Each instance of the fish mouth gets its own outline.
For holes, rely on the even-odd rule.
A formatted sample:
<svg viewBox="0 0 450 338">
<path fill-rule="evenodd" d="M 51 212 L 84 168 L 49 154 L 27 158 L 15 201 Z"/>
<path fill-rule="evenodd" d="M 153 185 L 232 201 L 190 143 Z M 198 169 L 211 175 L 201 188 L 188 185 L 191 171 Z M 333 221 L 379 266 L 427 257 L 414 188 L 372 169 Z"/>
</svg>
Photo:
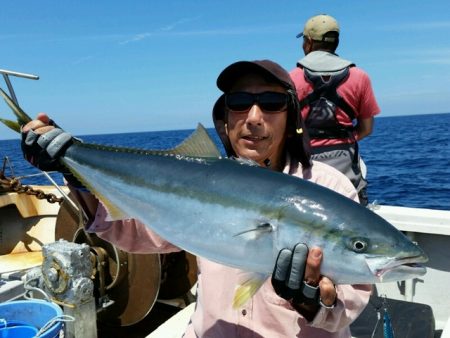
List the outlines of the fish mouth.
<svg viewBox="0 0 450 338">
<path fill-rule="evenodd" d="M 390 258 L 370 257 L 366 257 L 366 262 L 373 275 L 377 278 L 379 282 L 389 282 L 409 279 L 424 275 L 426 272 L 426 267 L 421 263 L 426 263 L 429 258 L 425 255 L 419 255 L 403 258 Z"/>
</svg>

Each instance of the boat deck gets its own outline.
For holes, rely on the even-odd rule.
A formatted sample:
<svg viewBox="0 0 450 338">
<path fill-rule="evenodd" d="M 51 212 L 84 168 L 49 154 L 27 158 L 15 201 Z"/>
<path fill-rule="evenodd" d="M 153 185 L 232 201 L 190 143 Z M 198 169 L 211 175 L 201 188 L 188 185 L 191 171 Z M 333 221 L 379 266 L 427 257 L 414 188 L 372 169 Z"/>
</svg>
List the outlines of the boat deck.
<svg viewBox="0 0 450 338">
<path fill-rule="evenodd" d="M 133 338 L 143 338 L 147 336 L 170 318 L 180 311 L 180 308 L 158 302 L 156 302 L 152 309 L 144 319 L 138 323 L 133 325 L 124 327 L 110 326 L 100 323 L 98 323 L 98 338 L 122 337 Z"/>
</svg>

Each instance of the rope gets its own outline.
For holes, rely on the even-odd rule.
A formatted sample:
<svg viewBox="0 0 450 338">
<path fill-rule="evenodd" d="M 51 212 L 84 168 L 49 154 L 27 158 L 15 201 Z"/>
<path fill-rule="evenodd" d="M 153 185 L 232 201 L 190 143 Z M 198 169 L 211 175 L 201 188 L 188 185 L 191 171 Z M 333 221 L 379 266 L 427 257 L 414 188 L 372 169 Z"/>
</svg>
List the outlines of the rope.
<svg viewBox="0 0 450 338">
<path fill-rule="evenodd" d="M 43 326 L 41 328 L 33 338 L 36 338 L 42 336 L 44 333 L 52 328 L 52 326 L 59 322 L 71 322 L 75 321 L 75 318 L 69 315 L 61 315 L 55 317 L 50 320 Z"/>
<path fill-rule="evenodd" d="M 24 296 L 25 299 L 31 300 L 36 299 L 31 295 L 29 295 L 30 293 L 34 291 L 38 292 L 42 294 L 46 300 L 50 302 L 51 300 L 48 294 L 43 290 L 41 288 L 35 287 L 30 284 L 34 279 L 30 279 L 32 280 L 25 280 L 24 285 L 25 292 L 23 296 Z"/>
<path fill-rule="evenodd" d="M 41 328 L 33 338 L 41 337 L 40 336 L 44 333 L 49 330 L 52 326 L 58 322 L 70 322 L 75 321 L 75 318 L 71 316 L 67 315 L 60 315 L 53 318 L 43 325 Z M 24 287 L 26 291 L 23 298 L 31 300 L 36 299 L 28 294 L 28 293 L 32 291 L 36 291 L 42 294 L 48 302 L 52 302 L 52 301 L 45 291 L 37 287 L 34 287 L 29 284 L 34 280 L 26 280 L 24 283 Z"/>
</svg>

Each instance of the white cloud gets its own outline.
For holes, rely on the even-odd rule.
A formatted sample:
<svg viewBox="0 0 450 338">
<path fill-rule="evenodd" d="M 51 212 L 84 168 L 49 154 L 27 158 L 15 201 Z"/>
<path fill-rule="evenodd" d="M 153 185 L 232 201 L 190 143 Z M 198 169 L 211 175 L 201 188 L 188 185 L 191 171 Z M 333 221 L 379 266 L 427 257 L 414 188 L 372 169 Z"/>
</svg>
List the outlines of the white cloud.
<svg viewBox="0 0 450 338">
<path fill-rule="evenodd" d="M 89 60 L 93 59 L 93 56 L 84 56 L 86 57 L 82 57 L 72 62 L 74 63 L 71 64 L 76 65 L 77 65 L 85 62 Z"/>
<path fill-rule="evenodd" d="M 160 30 L 163 31 L 170 31 L 177 27 L 177 26 L 181 25 L 185 23 L 196 21 L 200 19 L 202 17 L 198 16 L 196 17 L 188 18 L 184 18 L 179 20 L 164 27 L 161 27 Z"/>
<path fill-rule="evenodd" d="M 450 48 L 446 47 L 442 48 L 437 48 L 429 49 L 431 48 L 424 49 L 402 50 L 398 50 L 390 55 L 398 55 L 400 60 L 405 63 L 422 64 L 445 65 L 450 65 Z"/>
<path fill-rule="evenodd" d="M 218 29 L 188 30 L 179 30 L 175 31 L 176 26 L 193 20 L 184 19 L 177 22 L 160 28 L 152 32 L 139 33 L 124 41 L 120 42 L 120 44 L 126 44 L 132 42 L 136 42 L 154 36 L 209 36 L 240 35 L 259 34 L 286 31 L 294 31 L 295 29 L 293 24 L 276 25 L 276 27 L 267 25 L 263 26 L 243 27 L 238 27 Z"/>
<path fill-rule="evenodd" d="M 382 25 L 375 28 L 376 29 L 384 31 L 418 31 L 442 29 L 450 29 L 450 21 L 436 21 L 432 22 L 417 22 L 403 23 L 388 25 Z"/>
<path fill-rule="evenodd" d="M 155 34 L 153 33 L 140 33 L 135 35 L 129 39 L 123 41 L 118 44 L 122 45 L 134 42 L 140 41 L 149 37 Z"/>
<path fill-rule="evenodd" d="M 161 33 L 168 33 L 172 31 L 178 26 L 187 23 L 199 20 L 201 16 L 196 16 L 198 17 L 184 18 L 183 18 L 167 25 L 159 28 L 152 32 L 139 33 L 128 39 L 119 43 L 121 45 L 140 41 L 155 35 L 161 35 Z"/>
</svg>

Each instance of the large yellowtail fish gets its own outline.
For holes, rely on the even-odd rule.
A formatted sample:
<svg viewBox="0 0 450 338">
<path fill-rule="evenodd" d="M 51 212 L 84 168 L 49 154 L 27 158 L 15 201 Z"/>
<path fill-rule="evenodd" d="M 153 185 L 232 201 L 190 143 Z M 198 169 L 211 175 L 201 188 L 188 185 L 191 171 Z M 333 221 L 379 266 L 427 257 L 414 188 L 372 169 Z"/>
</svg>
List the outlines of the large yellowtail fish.
<svg viewBox="0 0 450 338">
<path fill-rule="evenodd" d="M 76 142 L 67 149 L 61 161 L 83 184 L 105 204 L 112 219 L 136 218 L 167 240 L 185 250 L 213 261 L 267 277 L 271 275 L 279 249 L 291 248 L 298 242 L 306 243 L 309 247 L 318 246 L 324 251 L 321 273 L 338 284 L 368 284 L 408 279 L 425 274 L 426 269 L 417 264 L 427 262 L 426 254 L 415 244 L 388 222 L 368 209 L 331 190 L 298 178 L 250 164 L 246 161 L 222 158 L 214 143 L 200 125 L 196 132 L 179 146 L 167 151 L 134 149 L 99 145 Z M 31 119 L 2 93 L 22 124 Z M 255 281 L 250 279 L 243 287 L 248 286 Z"/>
</svg>

